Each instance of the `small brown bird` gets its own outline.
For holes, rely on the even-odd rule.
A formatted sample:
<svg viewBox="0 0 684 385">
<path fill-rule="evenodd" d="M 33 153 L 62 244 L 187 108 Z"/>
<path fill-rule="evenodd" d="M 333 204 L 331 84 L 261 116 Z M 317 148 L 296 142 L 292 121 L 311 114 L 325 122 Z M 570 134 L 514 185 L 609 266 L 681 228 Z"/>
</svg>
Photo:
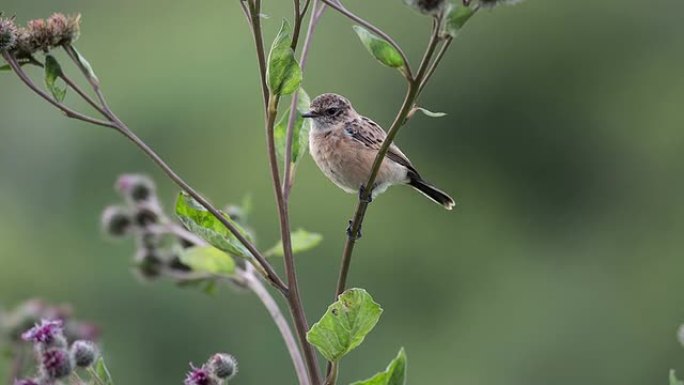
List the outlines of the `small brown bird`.
<svg viewBox="0 0 684 385">
<path fill-rule="evenodd" d="M 334 183 L 346 192 L 355 193 L 365 188 L 363 184 L 367 183 L 374 160 L 386 136 L 385 131 L 373 121 L 357 113 L 347 99 L 337 94 L 328 93 L 315 97 L 310 106 L 310 110 L 301 116 L 314 119 L 310 135 L 310 151 L 315 161 L 324 174 Z M 455 206 L 454 200 L 446 194 L 424 180 L 410 161 L 396 145 L 392 144 L 382 163 L 372 190 L 372 199 L 384 191 L 390 186 L 397 184 L 408 184 L 435 202 L 450 210 Z"/>
</svg>

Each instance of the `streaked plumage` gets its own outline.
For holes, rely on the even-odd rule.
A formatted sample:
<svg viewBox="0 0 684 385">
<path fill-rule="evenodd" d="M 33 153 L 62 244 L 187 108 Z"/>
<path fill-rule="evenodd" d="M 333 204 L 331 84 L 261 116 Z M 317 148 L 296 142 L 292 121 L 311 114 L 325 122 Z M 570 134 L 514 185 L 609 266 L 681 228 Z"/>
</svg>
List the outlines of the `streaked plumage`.
<svg viewBox="0 0 684 385">
<path fill-rule="evenodd" d="M 386 136 L 385 131 L 373 121 L 357 113 L 347 99 L 335 94 L 322 94 L 312 101 L 310 111 L 302 116 L 314 119 L 310 135 L 310 151 L 317 165 L 327 177 L 346 192 L 355 193 L 367 182 L 375 158 Z M 408 184 L 432 200 L 451 210 L 455 202 L 445 193 L 424 181 L 410 161 L 396 145 L 392 144 L 379 170 L 372 192 L 373 198 L 386 190 L 389 186 L 397 184 Z"/>
</svg>

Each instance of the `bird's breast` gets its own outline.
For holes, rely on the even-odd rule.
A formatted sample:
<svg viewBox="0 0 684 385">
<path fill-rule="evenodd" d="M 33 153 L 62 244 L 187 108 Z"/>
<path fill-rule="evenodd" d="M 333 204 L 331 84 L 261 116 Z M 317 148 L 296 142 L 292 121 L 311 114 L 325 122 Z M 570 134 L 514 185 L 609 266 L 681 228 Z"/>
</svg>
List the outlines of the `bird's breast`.
<svg viewBox="0 0 684 385">
<path fill-rule="evenodd" d="M 326 131 L 312 130 L 310 134 L 310 151 L 314 160 L 321 170 L 331 181 L 344 190 L 350 193 L 356 193 L 361 185 L 367 183 L 377 151 L 369 148 L 351 138 L 341 130 L 330 130 Z M 384 190 L 386 185 L 404 182 L 407 169 L 385 158 L 376 179 L 376 185 Z"/>
</svg>

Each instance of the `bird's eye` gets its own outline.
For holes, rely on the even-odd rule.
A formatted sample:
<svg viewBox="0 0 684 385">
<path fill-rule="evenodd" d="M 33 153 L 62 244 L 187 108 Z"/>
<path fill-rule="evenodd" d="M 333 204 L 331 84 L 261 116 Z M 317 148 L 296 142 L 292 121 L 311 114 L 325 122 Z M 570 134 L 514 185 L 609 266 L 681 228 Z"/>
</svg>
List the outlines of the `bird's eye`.
<svg viewBox="0 0 684 385">
<path fill-rule="evenodd" d="M 327 116 L 328 115 L 332 115 L 331 116 L 336 114 L 338 111 L 338 109 L 336 108 L 330 108 L 326 109 L 326 111 Z"/>
</svg>

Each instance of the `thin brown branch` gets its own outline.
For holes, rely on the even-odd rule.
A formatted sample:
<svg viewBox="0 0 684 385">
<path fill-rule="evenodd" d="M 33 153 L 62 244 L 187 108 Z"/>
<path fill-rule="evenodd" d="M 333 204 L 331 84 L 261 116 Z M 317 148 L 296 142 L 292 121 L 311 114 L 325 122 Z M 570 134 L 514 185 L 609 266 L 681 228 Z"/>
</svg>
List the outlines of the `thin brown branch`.
<svg viewBox="0 0 684 385">
<path fill-rule="evenodd" d="M 288 323 L 274 299 L 266 289 L 258 278 L 246 271 L 242 276 L 247 287 L 253 291 L 264 305 L 279 330 L 287 348 L 292 360 L 298 380 L 300 385 L 310 385 L 311 383 L 307 373 L 307 370 L 297 343 L 295 339 Z"/>
<path fill-rule="evenodd" d="M 67 117 L 79 120 L 93 124 L 110 128 L 116 128 L 113 123 L 93 118 L 78 112 L 68 107 L 55 99 L 37 86 L 24 71 L 13 56 L 6 52 L 3 52 L 2 55 L 5 60 L 20 79 L 24 83 L 35 93 L 52 105 L 63 112 L 64 112 Z"/>
<path fill-rule="evenodd" d="M 433 26 L 432 34 L 415 78 L 409 82 L 408 88 L 403 102 L 374 161 L 368 181 L 365 186 L 372 186 L 362 192 L 349 230 L 349 234 L 344 247 L 335 295 L 335 297 L 343 292 L 345 288 L 355 244 L 365 216 L 379 169 L 384 158 L 399 130 L 404 124 L 418 97 L 422 83 L 428 71 L 429 66 L 440 39 L 439 35 L 441 27 L 440 19 L 435 19 Z M 329 0 L 321 0 L 328 3 Z"/>
<path fill-rule="evenodd" d="M 268 109 L 269 92 L 265 74 L 267 70 L 266 56 L 265 51 L 261 25 L 261 0 L 247 0 L 248 4 L 248 14 L 250 27 L 255 45 L 259 68 L 261 74 L 263 74 L 260 78 L 261 82 L 262 94 L 264 109 Z"/>
<path fill-rule="evenodd" d="M 315 385 L 321 383 L 316 354 L 306 339 L 306 334 L 308 330 L 308 324 L 301 300 L 299 290 L 294 257 L 292 249 L 288 208 L 282 193 L 275 146 L 274 127 L 279 99 L 279 96 L 270 96 L 266 113 L 266 127 L 267 147 L 272 180 L 279 217 L 281 237 L 284 253 L 284 261 L 289 292 L 287 298 L 293 318 L 294 323 L 306 361 L 311 382 Z"/>
<path fill-rule="evenodd" d="M 437 53 L 435 58 L 428 69 L 420 85 L 419 92 L 420 93 L 428 82 L 434 73 L 448 49 L 453 40 L 453 37 L 446 37 L 439 50 Z"/>
</svg>

